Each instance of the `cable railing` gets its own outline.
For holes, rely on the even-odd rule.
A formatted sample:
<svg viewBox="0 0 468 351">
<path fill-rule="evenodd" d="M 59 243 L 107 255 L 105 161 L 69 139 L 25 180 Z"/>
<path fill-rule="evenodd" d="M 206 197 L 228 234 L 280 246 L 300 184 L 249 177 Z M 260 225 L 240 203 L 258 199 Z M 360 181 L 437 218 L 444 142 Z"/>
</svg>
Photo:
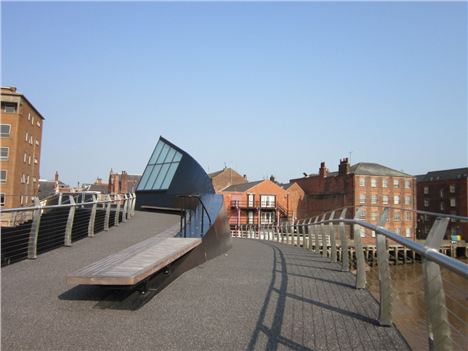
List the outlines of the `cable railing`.
<svg viewBox="0 0 468 351">
<path fill-rule="evenodd" d="M 346 272 L 355 267 L 355 289 L 368 288 L 366 272 L 369 268 L 366 263 L 370 256 L 366 256 L 366 249 L 363 245 L 361 236 L 362 230 L 367 229 L 375 233 L 375 252 L 372 256 L 375 260 L 377 278 L 373 281 L 380 302 L 379 307 L 378 323 L 383 326 L 389 326 L 396 322 L 397 326 L 406 322 L 401 320 L 394 321 L 394 304 L 398 297 L 398 286 L 393 285 L 391 272 L 395 273 L 396 266 L 390 267 L 391 242 L 401 246 L 404 250 L 412 253 L 413 261 L 417 259 L 422 261 L 419 291 L 425 292 L 421 304 L 424 308 L 427 341 L 422 349 L 439 350 L 461 350 L 467 343 L 466 329 L 468 312 L 466 301 L 468 297 L 468 264 L 439 252 L 450 221 L 468 222 L 468 217 L 402 208 L 384 206 L 376 225 L 362 219 L 365 206 L 360 207 L 346 207 L 324 213 L 317 216 L 289 222 L 264 225 L 246 225 L 236 226 L 232 233 L 235 236 L 275 241 L 302 247 L 324 257 L 328 257 L 332 263 L 341 262 L 341 270 Z M 417 242 L 385 228 L 390 210 L 408 211 L 418 214 L 436 217 L 424 242 Z M 445 278 L 441 271 L 457 277 L 459 284 L 454 284 Z M 394 260 L 397 265 L 399 253 L 395 247 Z M 349 239 L 354 233 L 353 242 Z"/>
<path fill-rule="evenodd" d="M 35 259 L 38 255 L 62 246 L 72 246 L 73 242 L 86 237 L 94 237 L 95 233 L 102 231 L 108 231 L 110 227 L 116 226 L 134 216 L 136 197 L 134 193 L 106 195 L 103 200 L 98 200 L 97 194 L 90 194 L 86 197 L 80 194 L 69 194 L 59 198 L 57 205 L 42 205 L 38 198 L 34 198 L 34 205 L 29 207 L 5 208 L 0 211 L 1 229 L 1 262 L 2 266 L 26 259 Z M 82 202 L 77 201 L 81 197 Z"/>
</svg>

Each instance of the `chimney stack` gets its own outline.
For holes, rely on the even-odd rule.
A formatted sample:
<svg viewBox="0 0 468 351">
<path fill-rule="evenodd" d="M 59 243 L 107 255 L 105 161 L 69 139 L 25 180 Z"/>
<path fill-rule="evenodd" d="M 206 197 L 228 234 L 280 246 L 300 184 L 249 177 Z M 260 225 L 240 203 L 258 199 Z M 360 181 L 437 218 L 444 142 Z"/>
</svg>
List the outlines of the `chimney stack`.
<svg viewBox="0 0 468 351">
<path fill-rule="evenodd" d="M 325 167 L 325 162 L 321 162 L 320 168 L 319 171 L 319 175 L 322 177 L 327 177 L 328 175 L 328 168 Z"/>
<path fill-rule="evenodd" d="M 339 170 L 339 175 L 345 175 L 349 174 L 350 170 L 350 166 L 348 158 L 342 158 L 344 159 L 340 159 Z"/>
</svg>

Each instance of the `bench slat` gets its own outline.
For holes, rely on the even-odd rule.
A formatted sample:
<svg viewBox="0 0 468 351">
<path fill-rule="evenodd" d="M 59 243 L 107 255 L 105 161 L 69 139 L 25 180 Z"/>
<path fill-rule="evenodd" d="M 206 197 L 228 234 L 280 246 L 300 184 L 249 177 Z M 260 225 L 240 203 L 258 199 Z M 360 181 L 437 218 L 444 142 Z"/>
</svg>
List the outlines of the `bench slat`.
<svg viewBox="0 0 468 351">
<path fill-rule="evenodd" d="M 156 241 L 147 240 L 81 269 L 68 276 L 67 281 L 71 284 L 112 285 L 134 285 L 173 262 L 202 243 L 201 238 L 177 238 L 171 237 Z"/>
</svg>

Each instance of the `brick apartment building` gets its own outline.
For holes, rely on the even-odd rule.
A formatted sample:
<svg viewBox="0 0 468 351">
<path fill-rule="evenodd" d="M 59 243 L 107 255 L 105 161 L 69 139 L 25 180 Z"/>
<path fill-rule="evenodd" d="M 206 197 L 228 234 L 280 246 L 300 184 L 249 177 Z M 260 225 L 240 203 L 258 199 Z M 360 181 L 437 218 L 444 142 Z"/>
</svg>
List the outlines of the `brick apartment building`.
<svg viewBox="0 0 468 351">
<path fill-rule="evenodd" d="M 15 87 L 1 87 L 1 127 L 0 135 L 1 143 L 0 166 L 0 205 L 6 207 L 19 207 L 25 205 L 30 205 L 33 197 L 37 196 L 38 192 L 42 134 L 44 118 L 41 114 L 29 101 L 24 95 L 18 92 Z"/>
<path fill-rule="evenodd" d="M 457 215 L 464 216 L 468 216 L 468 168 L 453 169 L 436 171 L 431 171 L 423 175 L 416 176 L 417 182 L 417 206 L 419 210 Z M 451 221 L 448 226 L 446 236 L 448 240 L 450 235 L 461 235 L 464 241 L 468 241 L 468 223 L 463 223 Z M 434 221 L 434 217 L 426 215 L 418 218 L 418 237 L 422 238 L 426 237 Z"/>
<path fill-rule="evenodd" d="M 224 169 L 219 171 L 208 174 L 212 181 L 213 186 L 216 192 L 219 192 L 228 187 L 232 185 L 243 184 L 248 182 L 246 175 L 243 176 L 231 168 L 225 167 Z"/>
<path fill-rule="evenodd" d="M 394 207 L 399 209 L 391 209 L 385 227 L 411 239 L 415 238 L 416 218 L 415 214 L 404 209 L 416 209 L 416 181 L 413 176 L 375 163 L 358 163 L 351 166 L 347 158 L 340 160 L 338 172 L 329 172 L 323 161 L 317 174 L 313 174 L 300 178 L 290 180 L 291 183 L 297 183 L 305 192 L 303 211 L 304 217 L 315 216 L 327 211 L 347 206 L 364 206 L 364 211 L 361 218 L 376 225 L 385 206 Z M 366 229 L 362 234 L 364 243 L 373 243 L 375 234 Z"/>
<path fill-rule="evenodd" d="M 274 224 L 283 219 L 287 219 L 289 212 L 289 194 L 287 190 L 271 180 L 262 180 L 229 186 L 220 193 L 224 196 L 225 206 L 229 215 L 229 221 L 230 225 L 250 224 L 258 225 L 262 224 Z"/>
<path fill-rule="evenodd" d="M 125 171 L 123 171 L 120 174 L 115 172 L 111 169 L 109 176 L 108 189 L 109 193 L 118 194 L 133 192 L 135 191 L 141 175 L 133 175 L 129 174 Z"/>
</svg>

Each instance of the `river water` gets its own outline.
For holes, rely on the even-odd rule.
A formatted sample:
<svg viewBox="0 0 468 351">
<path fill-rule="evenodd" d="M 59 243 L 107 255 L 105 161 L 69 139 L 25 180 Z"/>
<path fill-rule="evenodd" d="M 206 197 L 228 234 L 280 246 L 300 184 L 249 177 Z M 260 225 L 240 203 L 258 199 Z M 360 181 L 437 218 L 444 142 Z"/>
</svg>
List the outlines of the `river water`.
<svg viewBox="0 0 468 351">
<path fill-rule="evenodd" d="M 425 301 L 423 283 L 422 265 L 419 261 L 413 264 L 404 264 L 390 266 L 394 300 L 393 305 L 393 321 L 411 346 L 413 350 L 417 351 L 422 350 L 428 350 Z M 446 297 L 451 334 L 454 346 L 454 350 L 468 350 L 468 282 L 458 275 L 443 268 L 442 273 Z M 369 289 L 376 299 L 379 299 L 378 266 L 373 266 L 367 273 L 367 277 Z M 468 260 L 464 259 L 465 264 Z"/>
</svg>

